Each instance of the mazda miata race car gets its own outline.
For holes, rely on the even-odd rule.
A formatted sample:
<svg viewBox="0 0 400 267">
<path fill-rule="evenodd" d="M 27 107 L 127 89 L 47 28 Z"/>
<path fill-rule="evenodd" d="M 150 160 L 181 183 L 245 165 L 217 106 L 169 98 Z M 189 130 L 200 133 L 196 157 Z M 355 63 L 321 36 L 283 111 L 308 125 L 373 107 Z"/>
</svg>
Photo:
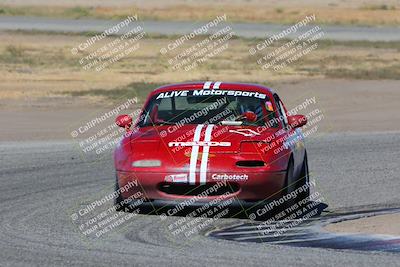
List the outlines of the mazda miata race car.
<svg viewBox="0 0 400 267">
<path fill-rule="evenodd" d="M 307 156 L 300 127 L 306 124 L 307 118 L 302 115 L 289 115 L 282 101 L 274 91 L 261 85 L 251 84 L 216 82 L 195 82 L 169 85 L 158 88 L 151 92 L 140 115 L 133 124 L 131 116 L 121 115 L 116 118 L 116 124 L 126 129 L 126 133 L 115 149 L 114 156 L 116 175 L 116 209 L 120 210 L 133 201 L 140 199 L 140 204 L 150 204 L 155 206 L 172 205 L 185 201 L 191 205 L 201 205 L 221 197 L 234 200 L 234 204 L 244 205 L 277 199 L 292 192 L 308 183 L 308 171 Z M 309 189 L 301 191 L 298 197 L 304 199 L 309 196 Z"/>
</svg>

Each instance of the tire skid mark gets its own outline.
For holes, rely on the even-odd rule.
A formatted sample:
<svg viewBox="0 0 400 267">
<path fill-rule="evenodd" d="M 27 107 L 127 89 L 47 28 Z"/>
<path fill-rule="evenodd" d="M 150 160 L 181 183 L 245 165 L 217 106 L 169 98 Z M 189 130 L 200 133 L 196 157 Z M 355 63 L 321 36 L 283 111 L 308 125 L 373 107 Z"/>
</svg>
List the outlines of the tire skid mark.
<svg viewBox="0 0 400 267">
<path fill-rule="evenodd" d="M 284 227 L 266 231 L 270 225 L 259 225 L 255 222 L 242 224 L 224 228 L 225 229 L 215 229 L 205 234 L 213 238 L 222 239 L 240 242 L 247 242 L 266 243 L 292 246 L 297 247 L 307 247 L 349 250 L 370 251 L 376 251 L 398 253 L 400 252 L 400 236 L 396 236 L 373 234 L 332 233 L 322 229 L 328 224 L 380 215 L 396 213 L 400 212 L 400 208 L 392 208 L 387 209 L 364 211 L 355 211 L 348 213 L 335 213 L 311 219 L 295 227 L 287 228 L 283 234 L 278 234 Z"/>
</svg>

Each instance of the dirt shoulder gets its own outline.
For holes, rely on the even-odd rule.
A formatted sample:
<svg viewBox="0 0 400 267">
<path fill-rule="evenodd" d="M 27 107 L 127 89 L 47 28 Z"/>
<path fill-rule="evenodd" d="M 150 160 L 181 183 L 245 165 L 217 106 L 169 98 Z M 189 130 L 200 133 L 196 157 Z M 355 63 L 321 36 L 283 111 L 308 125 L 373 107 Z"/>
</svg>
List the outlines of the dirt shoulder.
<svg viewBox="0 0 400 267">
<path fill-rule="evenodd" d="M 382 215 L 371 217 L 354 220 L 346 221 L 329 225 L 325 227 L 325 230 L 332 232 L 339 233 L 350 233 L 373 234 L 378 234 L 389 235 L 400 236 L 400 214 L 389 214 L 385 215 Z"/>
<path fill-rule="evenodd" d="M 186 41 L 185 47 L 171 51 L 171 55 L 163 56 L 158 52 L 176 39 L 172 37 L 154 38 L 150 37 L 140 41 L 139 49 L 122 58 L 105 69 L 99 72 L 92 69 L 85 70 L 80 61 L 99 48 L 117 40 L 113 37 L 107 38 L 92 47 L 90 51 L 81 52 L 77 55 L 71 54 L 71 48 L 86 41 L 90 37 L 82 35 L 71 35 L 19 32 L 0 32 L 0 73 L 1 81 L 0 100 L 8 98 L 21 99 L 28 96 L 34 98 L 63 95 L 64 91 L 73 92 L 81 92 L 99 89 L 104 91 L 122 87 L 137 82 L 160 84 L 200 80 L 215 80 L 260 83 L 273 87 L 283 81 L 290 81 L 328 79 L 389 80 L 397 80 L 400 76 L 400 56 L 398 52 L 400 48 L 400 42 L 333 42 L 321 41 L 318 48 L 311 53 L 304 56 L 280 70 L 262 69 L 257 61 L 261 55 L 250 56 L 249 48 L 254 47 L 257 42 L 253 40 L 239 39 L 230 40 L 228 49 L 210 58 L 189 72 L 182 68 L 176 69 L 167 62 L 203 39 Z M 269 53 L 283 44 L 274 44 Z M 375 82 L 378 87 L 386 82 Z"/>
<path fill-rule="evenodd" d="M 400 101 L 400 81 L 392 81 L 388 80 L 378 81 L 321 79 L 311 80 L 306 80 L 276 83 L 273 87 L 285 101 L 286 106 L 291 109 L 301 104 L 308 99 L 315 99 L 315 104 L 310 105 L 308 109 L 299 112 L 306 114 L 314 109 L 319 109 L 324 115 L 318 126 L 318 133 L 343 132 L 399 131 L 399 127 L 393 121 L 400 121 L 400 113 L 397 112 Z M 61 97 L 45 97 L 34 99 L 28 97 L 21 99 L 0 99 L 0 125 L 6 125 L 2 129 L 0 141 L 44 140 L 59 139 L 71 139 L 70 131 L 77 125 L 82 125 L 96 117 L 126 101 L 124 98 L 112 102 L 102 97 L 87 97 L 65 96 Z M 140 103 L 130 107 L 130 111 L 141 107 Z"/>
</svg>

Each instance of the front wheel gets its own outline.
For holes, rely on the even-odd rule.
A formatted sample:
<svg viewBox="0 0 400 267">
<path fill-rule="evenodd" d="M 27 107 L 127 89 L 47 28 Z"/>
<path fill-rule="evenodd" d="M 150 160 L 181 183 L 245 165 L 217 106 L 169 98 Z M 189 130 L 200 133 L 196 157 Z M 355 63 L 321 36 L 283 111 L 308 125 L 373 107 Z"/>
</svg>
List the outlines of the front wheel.
<svg viewBox="0 0 400 267">
<path fill-rule="evenodd" d="M 119 191 L 120 188 L 118 182 L 118 177 L 116 176 L 115 184 L 115 188 L 116 198 L 114 200 L 114 207 L 116 211 L 125 211 L 125 207 L 123 202 L 124 200 L 120 192 Z"/>
<path fill-rule="evenodd" d="M 287 169 L 286 174 L 285 185 L 285 189 L 283 190 L 284 194 L 284 195 L 288 196 L 292 194 L 291 193 L 295 191 L 296 187 L 296 181 L 294 175 L 294 165 L 293 160 L 294 159 L 290 158 Z M 290 208 L 296 203 L 296 199 L 295 197 L 291 197 L 287 200 L 286 200 L 284 205 L 283 206 L 284 209 Z"/>
<path fill-rule="evenodd" d="M 310 193 L 309 174 L 308 163 L 307 154 L 305 154 L 302 167 L 300 174 L 296 183 L 296 188 L 299 189 L 300 189 L 302 186 L 304 190 L 298 194 L 298 201 L 301 201 L 305 199 L 308 201 L 310 197 Z"/>
</svg>

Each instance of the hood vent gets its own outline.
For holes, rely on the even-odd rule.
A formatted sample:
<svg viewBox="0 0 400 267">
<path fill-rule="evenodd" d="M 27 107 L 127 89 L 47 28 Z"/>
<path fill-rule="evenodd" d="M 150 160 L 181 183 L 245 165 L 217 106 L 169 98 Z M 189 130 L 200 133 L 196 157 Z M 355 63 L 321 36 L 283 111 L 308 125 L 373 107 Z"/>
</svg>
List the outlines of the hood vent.
<svg viewBox="0 0 400 267">
<path fill-rule="evenodd" d="M 262 167 L 266 165 L 267 164 L 263 161 L 259 160 L 242 160 L 244 161 L 240 161 L 236 162 L 236 166 L 241 167 L 258 167 Z"/>
</svg>

